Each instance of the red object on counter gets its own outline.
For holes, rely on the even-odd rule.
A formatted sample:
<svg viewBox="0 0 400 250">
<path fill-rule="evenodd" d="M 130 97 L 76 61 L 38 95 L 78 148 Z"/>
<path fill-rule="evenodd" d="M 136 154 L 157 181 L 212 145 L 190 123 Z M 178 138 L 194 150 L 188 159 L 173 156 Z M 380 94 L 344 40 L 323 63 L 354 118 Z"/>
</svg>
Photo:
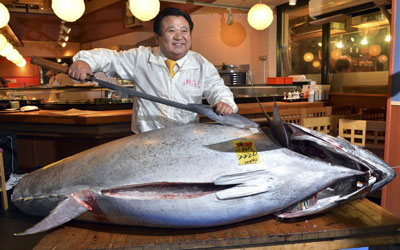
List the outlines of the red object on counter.
<svg viewBox="0 0 400 250">
<path fill-rule="evenodd" d="M 284 79 L 285 84 L 293 84 L 293 78 L 291 77 L 285 77 L 285 81 Z"/>
<path fill-rule="evenodd" d="M 267 84 L 285 84 L 285 77 L 268 77 L 267 80 Z"/>
</svg>

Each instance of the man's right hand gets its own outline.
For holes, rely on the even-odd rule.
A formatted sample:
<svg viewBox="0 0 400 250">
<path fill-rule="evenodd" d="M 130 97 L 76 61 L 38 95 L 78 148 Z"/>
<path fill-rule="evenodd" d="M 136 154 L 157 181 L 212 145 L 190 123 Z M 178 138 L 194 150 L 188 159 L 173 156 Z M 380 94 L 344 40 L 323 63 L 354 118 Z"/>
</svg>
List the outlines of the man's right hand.
<svg viewBox="0 0 400 250">
<path fill-rule="evenodd" d="M 85 81 L 87 74 L 92 75 L 92 72 L 91 68 L 87 62 L 81 61 L 77 60 L 79 61 L 75 61 L 68 69 L 68 74 L 71 78 L 82 81 Z"/>
</svg>

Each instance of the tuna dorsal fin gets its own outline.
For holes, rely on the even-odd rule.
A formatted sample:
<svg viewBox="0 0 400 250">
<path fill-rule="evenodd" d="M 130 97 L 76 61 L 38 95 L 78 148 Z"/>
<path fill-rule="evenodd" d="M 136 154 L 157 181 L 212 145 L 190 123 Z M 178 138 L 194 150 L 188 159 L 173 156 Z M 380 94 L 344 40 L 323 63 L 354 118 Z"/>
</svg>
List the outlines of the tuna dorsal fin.
<svg viewBox="0 0 400 250">
<path fill-rule="evenodd" d="M 81 205 L 76 199 L 73 194 L 69 194 L 67 198 L 61 202 L 53 209 L 49 215 L 39 222 L 32 227 L 21 233 L 16 233 L 17 236 L 24 235 L 28 235 L 46 231 L 61 225 L 77 217 L 83 213 L 89 210 L 89 209 Z"/>
<path fill-rule="evenodd" d="M 286 129 L 285 130 L 284 124 L 282 120 L 276 103 L 274 99 L 274 101 L 273 119 L 270 126 L 274 136 L 281 144 L 283 146 L 287 148 L 289 147 L 289 141 Z"/>
<path fill-rule="evenodd" d="M 261 193 L 266 192 L 271 189 L 270 184 L 274 183 L 267 180 L 272 178 L 269 176 L 268 171 L 262 170 L 255 170 L 257 171 L 246 172 L 230 175 L 221 176 L 214 181 L 214 185 L 235 185 L 234 187 L 222 190 L 217 192 L 216 195 L 220 200 L 233 199 L 253 195 Z"/>
</svg>

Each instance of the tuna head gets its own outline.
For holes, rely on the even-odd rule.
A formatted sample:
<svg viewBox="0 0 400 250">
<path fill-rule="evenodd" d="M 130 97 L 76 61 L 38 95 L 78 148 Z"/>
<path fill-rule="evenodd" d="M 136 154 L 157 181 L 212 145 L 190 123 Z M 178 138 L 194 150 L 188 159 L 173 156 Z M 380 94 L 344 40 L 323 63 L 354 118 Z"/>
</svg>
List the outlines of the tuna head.
<svg viewBox="0 0 400 250">
<path fill-rule="evenodd" d="M 295 124 L 284 123 L 290 139 L 290 149 L 313 159 L 316 159 L 336 165 L 363 172 L 367 174 L 367 178 L 353 177 L 345 181 L 339 181 L 284 209 L 274 214 L 282 218 L 290 218 L 304 216 L 319 213 L 340 205 L 346 202 L 364 197 L 368 192 L 372 192 L 379 189 L 391 181 L 395 176 L 395 171 L 387 164 L 369 151 L 361 147 L 356 146 L 343 139 L 334 137 L 311 130 Z"/>
</svg>

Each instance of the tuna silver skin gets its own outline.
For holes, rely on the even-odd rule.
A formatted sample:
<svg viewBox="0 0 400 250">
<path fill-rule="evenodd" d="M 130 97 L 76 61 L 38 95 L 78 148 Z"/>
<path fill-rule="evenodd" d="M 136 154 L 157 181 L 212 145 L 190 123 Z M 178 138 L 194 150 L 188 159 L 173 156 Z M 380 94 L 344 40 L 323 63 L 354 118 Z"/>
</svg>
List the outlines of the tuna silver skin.
<svg viewBox="0 0 400 250">
<path fill-rule="evenodd" d="M 369 191 L 378 189 L 393 179 L 395 174 L 392 168 L 368 151 L 352 145 L 346 141 L 315 132 L 293 124 L 284 124 L 289 140 L 289 148 L 281 146 L 268 129 L 260 128 L 243 129 L 213 124 L 192 124 L 152 131 L 119 139 L 82 152 L 35 171 L 23 177 L 14 190 L 12 199 L 17 207 L 28 214 L 46 216 L 43 220 L 20 235 L 37 233 L 59 226 L 72 219 L 118 224 L 170 228 L 188 228 L 211 227 L 233 223 L 273 213 L 282 218 L 303 216 L 318 213 L 352 200 L 364 197 Z M 241 165 L 234 146 L 240 141 L 255 146 L 255 151 L 250 150 L 247 155 L 250 164 Z"/>
</svg>

